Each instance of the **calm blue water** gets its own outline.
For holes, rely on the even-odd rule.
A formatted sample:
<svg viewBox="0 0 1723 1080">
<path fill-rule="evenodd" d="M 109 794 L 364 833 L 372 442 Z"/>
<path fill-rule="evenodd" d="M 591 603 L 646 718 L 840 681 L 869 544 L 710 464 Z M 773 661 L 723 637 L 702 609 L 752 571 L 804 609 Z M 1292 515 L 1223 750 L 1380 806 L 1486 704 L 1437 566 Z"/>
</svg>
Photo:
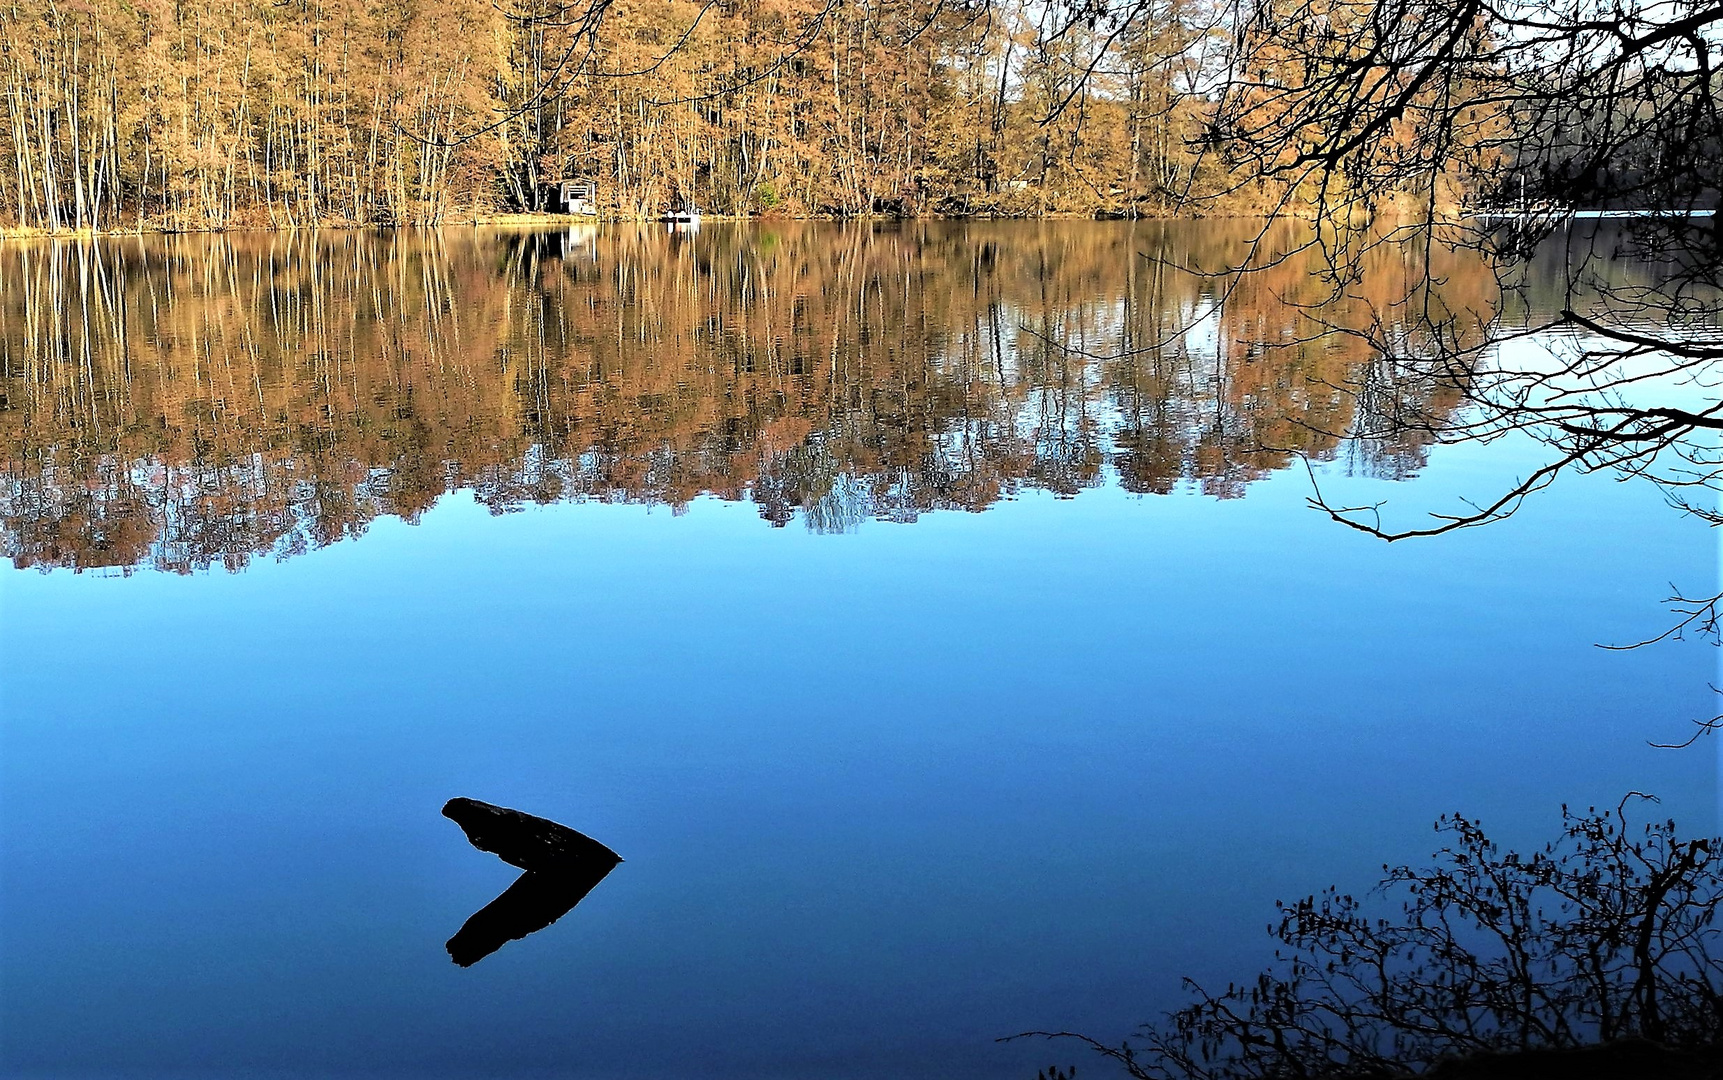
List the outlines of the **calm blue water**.
<svg viewBox="0 0 1723 1080">
<path fill-rule="evenodd" d="M 1334 885 L 1365 888 L 1384 864 L 1428 855 L 1436 815 L 1463 810 L 1512 843 L 1554 836 L 1561 810 L 1648 790 L 1691 832 L 1717 829 L 1716 751 L 1652 749 L 1713 709 L 1716 651 L 1694 640 L 1617 653 L 1596 648 L 1662 630 L 1667 587 L 1715 588 L 1715 538 L 1644 487 L 1594 476 L 1561 482 L 1508 522 L 1432 541 L 1384 544 L 1347 531 L 1304 505 L 1311 481 L 1295 469 L 1251 483 L 1241 498 L 1131 495 L 1113 478 L 1070 499 L 1028 489 L 982 513 L 935 512 L 907 525 L 869 519 L 843 535 L 768 526 L 752 504 L 698 496 L 685 509 L 566 501 L 495 516 L 464 490 L 445 495 L 414 524 L 379 517 L 362 536 L 234 573 L 0 571 L 0 1052 L 7 1077 L 1032 1077 L 1038 1065 L 1088 1061 L 1072 1047 L 994 1043 L 1018 1030 L 1071 1028 L 1111 1039 L 1180 1002 L 1181 975 L 1216 983 L 1251 975 L 1269 959 L 1272 902 Z M 542 814 L 596 836 L 626 859 L 570 916 L 468 970 L 450 964 L 443 941 L 516 876 L 437 813 L 457 794 Z M 1536 462 L 1529 446 L 1439 447 L 1416 480 L 1326 477 L 1343 495 L 1413 512 L 1521 475 Z"/>
</svg>

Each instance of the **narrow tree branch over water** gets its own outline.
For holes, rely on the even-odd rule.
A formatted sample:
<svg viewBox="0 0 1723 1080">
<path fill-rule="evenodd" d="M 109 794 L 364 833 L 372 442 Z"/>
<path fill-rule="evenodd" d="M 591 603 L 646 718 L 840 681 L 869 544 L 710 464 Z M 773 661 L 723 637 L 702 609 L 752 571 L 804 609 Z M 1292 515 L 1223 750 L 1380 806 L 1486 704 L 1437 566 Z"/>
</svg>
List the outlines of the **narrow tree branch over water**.
<svg viewBox="0 0 1723 1080">
<path fill-rule="evenodd" d="M 1243 185 L 1275 181 L 1314 222 L 1313 241 L 1335 296 L 1353 295 L 1369 261 L 1385 253 L 1422 272 L 1374 321 L 1347 324 L 1310 312 L 1316 336 L 1358 338 L 1380 361 L 1365 368 L 1452 385 L 1461 405 L 1440 415 L 1360 409 L 1356 415 L 1378 425 L 1331 433 L 1369 441 L 1416 430 L 1433 443 L 1536 439 L 1545 457 L 1516 482 L 1413 521 L 1382 503 L 1331 502 L 1313 472 L 1312 506 L 1354 529 L 1388 541 L 1427 537 L 1499 521 L 1567 473 L 1608 471 L 1657 483 L 1673 506 L 1715 525 L 1723 459 L 1716 433 L 1723 425 L 1723 230 L 1714 213 L 1723 184 L 1723 113 L 1718 109 L 1723 10 L 1714 0 L 1657 0 L 1625 7 L 1602 0 L 1431 2 L 1427 0 L 1230 0 L 1220 21 L 1231 30 L 1230 54 L 1207 139 Z M 1438 253 L 1475 251 L 1494 274 L 1498 300 L 1488 318 L 1443 303 Z M 1677 593 L 1678 631 L 1714 631 L 1716 598 Z M 1268 250 L 1235 273 L 1273 265 Z M 1631 282 L 1620 271 L 1628 261 L 1649 271 Z M 1373 389 L 1358 383 L 1334 389 L 1363 398 Z"/>
</svg>

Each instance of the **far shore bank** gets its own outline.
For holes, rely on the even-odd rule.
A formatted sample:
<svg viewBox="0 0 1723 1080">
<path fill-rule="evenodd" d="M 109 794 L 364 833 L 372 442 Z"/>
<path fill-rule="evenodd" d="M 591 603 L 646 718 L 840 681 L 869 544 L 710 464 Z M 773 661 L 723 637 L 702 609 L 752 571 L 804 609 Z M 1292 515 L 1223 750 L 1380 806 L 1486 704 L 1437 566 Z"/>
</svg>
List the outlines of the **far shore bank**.
<svg viewBox="0 0 1723 1080">
<path fill-rule="evenodd" d="M 508 213 L 451 217 L 437 223 L 388 224 L 343 222 L 301 224 L 271 224 L 192 227 L 149 222 L 114 228 L 65 228 L 54 230 L 37 227 L 0 226 L 0 241 L 35 239 L 74 240 L 142 236 L 348 231 L 379 232 L 402 229 L 498 228 L 539 228 L 587 225 L 676 225 L 659 217 Z M 1051 213 L 1031 215 L 933 215 L 914 217 L 883 214 L 839 216 L 741 215 L 702 214 L 700 224 L 868 223 L 878 225 L 919 223 L 1085 221 L 1172 221 L 1205 219 L 1266 220 L 1269 215 L 1254 213 L 1192 211 L 1188 212 L 1130 215 L 1118 213 Z"/>
</svg>

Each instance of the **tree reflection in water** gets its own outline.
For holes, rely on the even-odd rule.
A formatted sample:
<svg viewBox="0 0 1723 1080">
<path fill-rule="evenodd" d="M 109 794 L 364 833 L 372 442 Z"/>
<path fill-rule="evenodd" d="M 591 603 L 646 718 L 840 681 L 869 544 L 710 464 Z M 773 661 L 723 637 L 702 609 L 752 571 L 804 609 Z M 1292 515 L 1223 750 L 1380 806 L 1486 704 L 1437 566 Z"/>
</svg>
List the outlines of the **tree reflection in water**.
<svg viewBox="0 0 1723 1080">
<path fill-rule="evenodd" d="M 1357 898 L 1332 890 L 1278 907 L 1276 965 L 1256 977 L 1213 994 L 1187 981 L 1194 1002 L 1159 1023 L 1144 1026 L 1136 1040 L 1114 1045 L 1071 1033 L 1028 1033 L 1085 1043 L 1138 1080 L 1235 1080 L 1433 1077 L 1457 1080 L 1712 1078 L 1723 1073 L 1723 956 L 1716 917 L 1723 904 L 1723 872 L 1718 839 L 1682 839 L 1671 820 L 1635 827 L 1623 802 L 1614 812 L 1564 813 L 1562 835 L 1538 851 L 1502 851 L 1473 820 L 1454 815 L 1436 824 L 1446 843 L 1428 867 L 1392 867 L 1369 897 Z"/>
<path fill-rule="evenodd" d="M 194 569 L 297 554 L 360 533 L 380 515 L 413 521 L 447 492 L 466 488 L 493 510 L 580 499 L 685 506 L 698 495 L 752 500 L 764 520 L 838 532 L 873 517 L 905 522 L 936 509 L 982 510 L 1027 488 L 1069 496 L 1112 480 L 1132 492 L 1166 493 L 1185 485 L 1224 498 L 1304 455 L 1377 476 L 1404 477 L 1420 468 L 1435 423 L 1385 424 L 1383 419 L 1443 417 L 1459 398 L 1451 385 L 1387 368 L 1361 340 L 1324 327 L 1396 317 L 1417 276 L 1399 256 L 1381 258 L 1340 302 L 1300 254 L 1234 282 L 1188 271 L 1237 259 L 1257 227 L 1203 223 L 736 227 L 674 235 L 649 230 L 524 234 L 477 231 L 189 236 L 56 246 L 12 245 L 0 254 L 0 461 L 0 542 L 17 566 Z M 1495 280 L 1465 255 L 1437 255 L 1444 310 L 1470 312 L 1479 328 L 1492 320 Z M 1349 442 L 1346 432 L 1391 428 L 1401 435 Z"/>
</svg>

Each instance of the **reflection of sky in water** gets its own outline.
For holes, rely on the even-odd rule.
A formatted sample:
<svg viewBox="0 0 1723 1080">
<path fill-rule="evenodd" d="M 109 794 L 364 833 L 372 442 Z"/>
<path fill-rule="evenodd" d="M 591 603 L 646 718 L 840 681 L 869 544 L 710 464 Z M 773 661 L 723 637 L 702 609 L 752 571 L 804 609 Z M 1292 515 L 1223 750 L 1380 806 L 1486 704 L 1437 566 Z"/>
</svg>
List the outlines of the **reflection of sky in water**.
<svg viewBox="0 0 1723 1080">
<path fill-rule="evenodd" d="M 9 1074 L 133 1075 L 1024 1076 L 1075 1051 L 991 1043 L 1023 1027 L 1071 1027 L 1113 1038 L 1177 999 L 1180 974 L 1221 982 L 1258 969 L 1273 898 L 1372 881 L 1380 864 L 1426 854 L 1437 814 L 1463 809 L 1518 842 L 1553 835 L 1559 809 L 1650 789 L 1691 829 L 1715 827 L 1714 756 L 1648 749 L 1707 710 L 1715 652 L 1695 641 L 1618 654 L 1593 647 L 1655 632 L 1668 582 L 1699 591 L 1716 580 L 1712 537 L 1645 488 L 1594 478 L 1562 482 L 1507 523 L 1430 542 L 1385 545 L 1353 535 L 1304 507 L 1308 480 L 1282 471 L 1232 499 L 1133 496 L 1111 485 L 1068 501 L 1030 492 L 980 515 L 949 513 L 832 536 L 762 527 L 754 506 L 702 497 L 686 511 L 567 503 L 495 517 L 465 494 L 448 495 L 415 526 L 383 518 L 360 539 L 231 575 L 102 577 L 7 571 L 1 579 L 0 1048 Z M 442 943 L 515 872 L 473 849 L 437 810 L 458 794 L 545 814 L 599 838 L 627 860 L 566 919 L 464 971 L 450 964 Z M 1386 499 L 1405 514 L 1527 471 L 1530 460 L 1504 445 L 1442 449 L 1416 483 L 1335 478 L 1346 498 Z"/>
<path fill-rule="evenodd" d="M 10 555 L 47 566 L 247 565 L 242 574 L 0 573 L 0 1061 L 7 1076 L 1023 1076 L 1073 1050 L 992 1042 L 1022 1028 L 1073 1028 L 1111 1039 L 1178 1001 L 1181 974 L 1222 985 L 1263 965 L 1274 898 L 1371 883 L 1382 863 L 1427 855 L 1436 815 L 1463 810 L 1512 843 L 1552 836 L 1562 804 L 1613 803 L 1637 787 L 1695 832 L 1717 827 L 1714 750 L 1654 751 L 1713 708 L 1714 650 L 1697 641 L 1604 652 L 1662 629 L 1667 589 L 1714 590 L 1714 539 L 1643 485 L 1566 478 L 1508 522 L 1435 540 L 1383 545 L 1305 507 L 1311 484 L 1292 456 L 1249 452 L 1281 438 L 1312 451 L 1334 505 L 1387 504 L 1392 525 L 1496 492 L 1538 464 L 1524 443 L 1435 448 L 1338 442 L 1355 415 L 1324 386 L 1361 372 L 1341 340 L 1264 356 L 1252 342 L 1285 331 L 1303 268 L 1219 310 L 1210 283 L 1152 278 L 1132 254 L 1146 236 L 1181 253 L 1225 252 L 1224 227 L 1070 225 L 863 231 L 785 228 L 770 258 L 751 232 L 710 228 L 691 239 L 606 233 L 561 252 L 468 240 L 175 240 L 177 309 L 142 302 L 172 290 L 139 259 L 123 281 L 126 349 L 88 355 L 32 320 L 82 308 L 0 289 L 7 356 L 0 525 Z M 464 795 L 555 818 L 612 846 L 626 861 L 556 924 L 461 971 L 442 944 L 518 872 L 472 849 L 438 808 Z M 1157 357 L 1060 359 L 1042 336 L 1108 355 L 1177 325 L 1192 329 Z M 205 274 L 207 249 L 281 277 Z M 55 283 L 9 250 L 0 284 Z M 1453 400 L 1412 385 L 1408 399 L 1441 414 Z"/>
</svg>

